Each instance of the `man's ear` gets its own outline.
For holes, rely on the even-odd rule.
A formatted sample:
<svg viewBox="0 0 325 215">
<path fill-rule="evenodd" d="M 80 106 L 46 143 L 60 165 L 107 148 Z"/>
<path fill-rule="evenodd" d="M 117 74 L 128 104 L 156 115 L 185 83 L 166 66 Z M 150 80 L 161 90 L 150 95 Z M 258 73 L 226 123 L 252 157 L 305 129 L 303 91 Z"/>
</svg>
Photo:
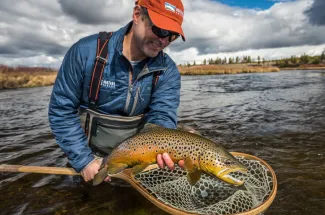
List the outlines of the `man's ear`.
<svg viewBox="0 0 325 215">
<path fill-rule="evenodd" d="M 138 20 L 141 19 L 141 15 L 142 11 L 140 6 L 136 5 L 133 10 L 133 14 L 132 18 L 134 23 L 136 24 L 140 21 Z"/>
</svg>

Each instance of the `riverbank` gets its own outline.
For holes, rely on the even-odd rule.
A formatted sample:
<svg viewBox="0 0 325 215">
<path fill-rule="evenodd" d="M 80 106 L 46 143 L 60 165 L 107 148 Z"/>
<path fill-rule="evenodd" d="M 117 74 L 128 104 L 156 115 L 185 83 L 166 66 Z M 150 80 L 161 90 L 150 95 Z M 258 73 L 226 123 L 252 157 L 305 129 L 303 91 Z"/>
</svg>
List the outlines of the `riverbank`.
<svg viewBox="0 0 325 215">
<path fill-rule="evenodd" d="M 36 87 L 53 85 L 55 81 L 57 75 L 57 71 L 53 69 L 48 68 L 36 67 L 30 68 L 32 67 L 18 67 L 14 68 L 5 66 L 0 66 L 0 90 L 3 89 L 26 88 L 24 87 Z"/>
<path fill-rule="evenodd" d="M 32 87 L 49 86 L 54 84 L 57 75 L 57 71 L 53 69 L 40 67 L 9 67 L 0 65 L 0 89 L 12 89 L 17 88 Z M 275 66 L 267 65 L 269 66 L 261 66 L 254 64 L 227 64 L 223 65 L 208 65 L 186 66 L 178 66 L 181 75 L 216 75 L 229 74 L 252 73 L 277 72 L 281 70 L 325 70 L 325 64 L 310 64 L 302 65 L 294 67 L 284 67 L 280 68 Z"/>
<path fill-rule="evenodd" d="M 325 64 L 303 64 L 303 65 L 292 67 L 281 67 L 280 70 L 325 70 Z"/>
<path fill-rule="evenodd" d="M 243 64 L 229 64 L 227 65 L 208 65 L 188 66 L 190 67 L 184 66 L 180 66 L 178 67 L 181 74 L 182 75 L 213 75 L 230 74 L 251 73 L 273 72 L 277 72 L 281 70 L 277 67 L 271 66 L 259 66 Z"/>
</svg>

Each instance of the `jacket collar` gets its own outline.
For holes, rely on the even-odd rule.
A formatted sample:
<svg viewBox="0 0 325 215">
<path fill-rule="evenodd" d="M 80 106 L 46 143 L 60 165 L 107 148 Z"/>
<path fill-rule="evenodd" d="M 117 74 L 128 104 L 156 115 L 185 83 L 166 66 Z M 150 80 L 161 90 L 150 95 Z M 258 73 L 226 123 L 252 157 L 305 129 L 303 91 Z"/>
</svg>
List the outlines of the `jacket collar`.
<svg viewBox="0 0 325 215">
<path fill-rule="evenodd" d="M 125 26 L 121 28 L 115 32 L 115 38 L 111 38 L 113 39 L 115 44 L 116 44 L 115 49 L 119 54 L 121 56 L 122 54 L 124 37 L 130 30 L 133 24 L 133 21 L 131 21 Z M 164 59 L 164 55 L 163 51 L 160 51 L 157 56 L 153 58 L 149 58 L 147 64 L 149 71 L 163 69 L 164 69 L 168 66 L 165 63 Z"/>
</svg>

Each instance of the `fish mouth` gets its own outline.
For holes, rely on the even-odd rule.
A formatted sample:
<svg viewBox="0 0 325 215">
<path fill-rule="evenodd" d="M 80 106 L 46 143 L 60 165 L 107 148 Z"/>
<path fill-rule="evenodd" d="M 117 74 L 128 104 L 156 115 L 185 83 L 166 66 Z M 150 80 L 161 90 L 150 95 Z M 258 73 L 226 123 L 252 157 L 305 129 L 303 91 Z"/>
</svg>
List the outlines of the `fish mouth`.
<svg viewBox="0 0 325 215">
<path fill-rule="evenodd" d="M 244 181 L 234 177 L 234 175 L 229 174 L 232 173 L 238 173 L 247 174 L 247 169 L 245 168 L 237 168 L 233 169 L 227 169 L 221 170 L 218 174 L 218 178 L 219 178 L 225 182 L 234 185 L 239 186 L 245 183 L 244 182 Z"/>
</svg>

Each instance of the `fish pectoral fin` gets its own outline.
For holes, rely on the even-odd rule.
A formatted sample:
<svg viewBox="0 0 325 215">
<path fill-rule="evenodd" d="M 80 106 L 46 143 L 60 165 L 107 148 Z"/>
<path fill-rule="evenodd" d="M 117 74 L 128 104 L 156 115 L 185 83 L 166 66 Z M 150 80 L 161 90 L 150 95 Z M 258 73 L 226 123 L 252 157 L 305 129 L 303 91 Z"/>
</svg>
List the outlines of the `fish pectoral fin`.
<svg viewBox="0 0 325 215">
<path fill-rule="evenodd" d="M 184 166 L 185 170 L 189 173 L 193 173 L 193 172 L 197 171 L 197 169 L 194 164 L 191 158 L 189 156 L 185 158 L 184 161 Z"/>
<path fill-rule="evenodd" d="M 195 165 L 192 159 L 188 156 L 184 159 L 185 165 L 184 163 L 184 167 L 187 172 L 187 179 L 188 181 L 192 186 L 196 184 L 199 180 L 201 176 L 201 172 Z"/>
<path fill-rule="evenodd" d="M 132 169 L 132 174 L 135 175 L 141 172 L 151 164 L 148 163 L 140 163 L 142 164 L 135 165 Z"/>
<path fill-rule="evenodd" d="M 128 167 L 128 165 L 124 163 L 109 163 L 107 166 L 107 173 L 110 174 L 116 174 L 122 171 Z"/>
<path fill-rule="evenodd" d="M 192 173 L 188 172 L 187 177 L 187 179 L 190 184 L 190 185 L 194 186 L 199 180 L 201 176 L 201 173 L 198 169 L 197 171 L 191 172 Z"/>
</svg>

